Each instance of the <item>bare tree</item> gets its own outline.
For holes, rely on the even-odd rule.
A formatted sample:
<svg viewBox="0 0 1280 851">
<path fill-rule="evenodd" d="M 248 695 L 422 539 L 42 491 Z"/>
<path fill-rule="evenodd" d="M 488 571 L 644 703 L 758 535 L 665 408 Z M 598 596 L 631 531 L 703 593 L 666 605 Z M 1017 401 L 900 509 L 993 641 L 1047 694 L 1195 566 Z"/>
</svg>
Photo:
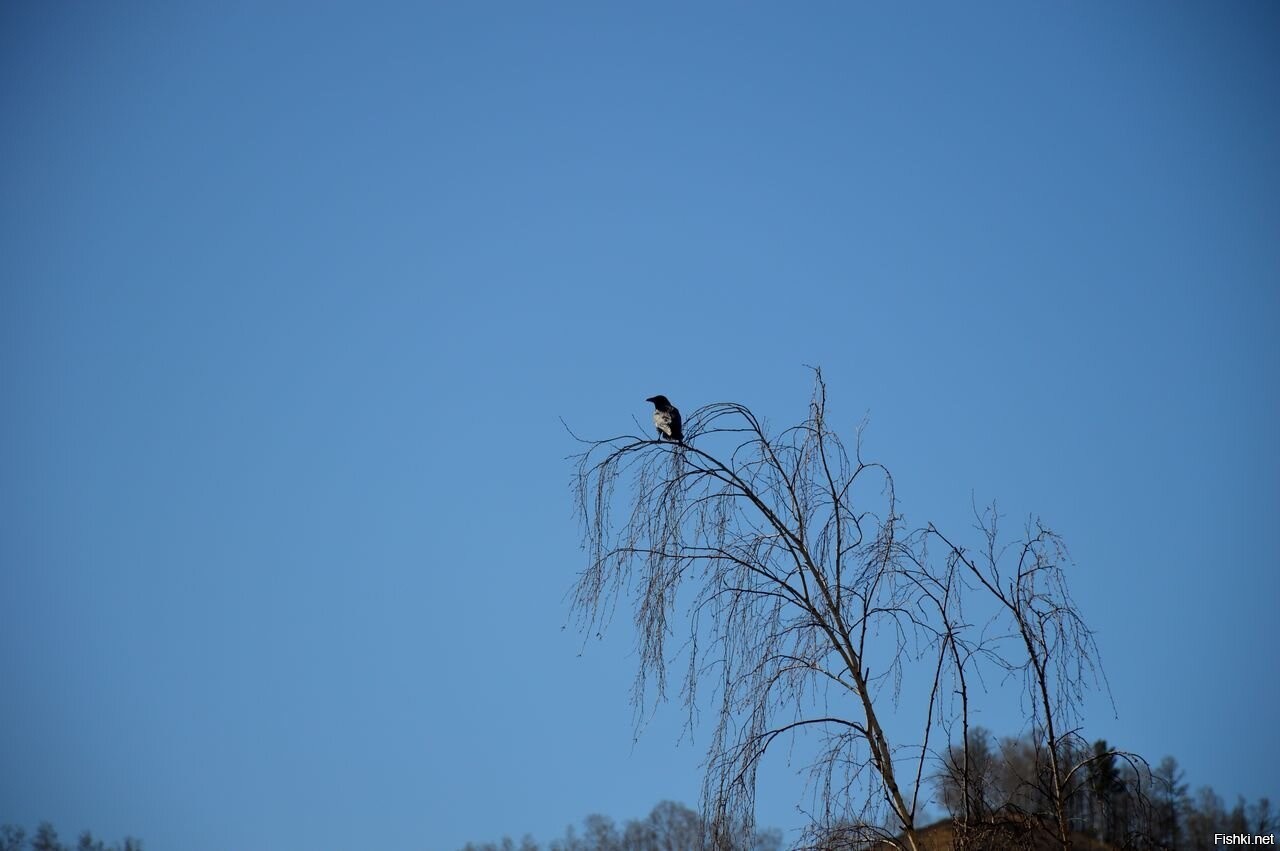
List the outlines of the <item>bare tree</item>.
<svg viewBox="0 0 1280 851">
<path fill-rule="evenodd" d="M 1140 755 L 1108 747 L 1102 740 L 1091 747 L 1079 732 L 1080 709 L 1086 692 L 1094 687 L 1109 692 L 1093 633 L 1085 623 L 1067 588 L 1066 568 L 1071 563 L 1063 539 L 1038 520 L 1028 523 L 1019 542 L 1001 545 L 998 514 L 994 505 L 975 517 L 984 542 L 978 552 L 969 552 L 930 524 L 926 533 L 945 544 L 948 564 L 961 570 L 994 608 L 990 633 L 1002 636 L 979 645 L 984 657 L 1006 672 L 1021 677 L 1030 712 L 1030 736 L 1003 749 L 1007 770 L 1017 781 L 1007 785 L 1000 808 L 1049 824 L 1061 849 L 1070 849 L 1075 831 L 1090 827 L 1095 815 L 1103 820 L 1100 831 L 1107 840 L 1149 832 L 1149 768 Z M 1116 760 L 1127 764 L 1129 784 L 1120 783 Z M 971 825 L 972 809 L 965 810 L 965 826 Z M 972 750 L 967 739 L 963 751 L 968 759 Z"/>
<path fill-rule="evenodd" d="M 804 732 L 814 734 L 818 756 L 811 762 L 815 843 L 830 847 L 837 826 L 843 847 L 883 845 L 918 850 L 918 818 L 930 799 L 928 766 L 946 750 L 934 741 L 960 724 L 964 787 L 978 783 L 969 762 L 967 671 L 994 659 L 1006 669 L 1026 665 L 1037 691 L 1038 724 L 1062 715 L 1061 690 L 1079 682 L 1070 665 L 1092 665 L 1092 637 L 1078 620 L 1054 561 L 1058 539 L 1043 529 L 1023 545 L 1024 560 L 1011 587 L 992 564 L 981 565 L 930 525 L 911 531 L 899 511 L 893 478 L 883 465 L 863 460 L 860 428 L 851 452 L 828 423 L 826 386 L 818 369 L 806 420 L 775 434 L 747 407 L 734 403 L 707 404 L 686 418 L 684 444 L 627 435 L 588 442 L 575 460 L 574 490 L 588 559 L 572 595 L 584 631 L 599 632 L 624 600 L 631 607 L 640 658 L 632 697 L 639 724 L 651 702 L 668 696 L 668 664 L 679 658 L 685 667 L 680 691 L 693 720 L 704 706 L 715 707 L 715 722 L 707 757 L 703 797 L 709 847 L 730 848 L 752 827 L 757 770 L 774 742 Z M 984 590 L 1006 605 L 1028 650 L 1025 660 L 1002 659 L 1004 648 L 965 622 L 961 596 L 966 588 Z M 918 687 L 921 731 L 910 743 L 892 743 L 882 724 L 883 713 L 896 710 L 905 676 Z M 688 600 L 688 638 L 672 652 L 673 622 L 678 599 Z M 968 790 L 963 795 L 966 823 L 985 813 Z M 943 541 L 947 558 L 931 562 L 929 543 Z M 1055 764 L 1051 773 L 1060 786 L 1070 772 Z"/>
</svg>

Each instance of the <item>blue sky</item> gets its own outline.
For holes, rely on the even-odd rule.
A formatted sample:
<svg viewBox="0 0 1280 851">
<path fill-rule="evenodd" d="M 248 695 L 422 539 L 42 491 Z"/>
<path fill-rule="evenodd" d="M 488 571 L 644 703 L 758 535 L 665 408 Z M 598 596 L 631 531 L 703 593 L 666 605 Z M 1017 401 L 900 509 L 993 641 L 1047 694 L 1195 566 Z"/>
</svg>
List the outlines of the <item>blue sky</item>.
<svg viewBox="0 0 1280 851">
<path fill-rule="evenodd" d="M 1046 519 L 1072 546 L 1074 594 L 1096 631 L 1116 703 L 1090 702 L 1085 731 L 1154 758 L 1174 753 L 1192 780 L 1227 795 L 1279 797 L 1275 618 L 1280 602 L 1280 155 L 1280 12 L 1269 3 L 882 4 L 202 4 L 7 3 L 0 12 L 0 394 L 0 766 L 0 821 L 142 837 L 150 849 L 441 849 L 527 831 L 545 840 L 591 811 L 633 818 L 664 797 L 696 803 L 703 740 L 678 744 L 679 707 L 659 711 L 636 742 L 627 698 L 635 657 L 624 619 L 599 643 L 566 631 L 565 594 L 582 566 L 568 488 L 572 444 L 558 418 L 587 435 L 612 436 L 646 415 L 645 397 L 663 392 L 684 408 L 735 399 L 780 425 L 803 417 L 811 363 L 825 367 L 835 417 L 850 430 L 868 414 L 867 451 L 893 468 L 908 519 L 965 529 L 971 498 Z M 802 789 L 782 760 L 762 779 L 760 821 L 792 831 Z M 1019 728 L 1014 709 L 981 720 L 999 734 Z"/>
</svg>

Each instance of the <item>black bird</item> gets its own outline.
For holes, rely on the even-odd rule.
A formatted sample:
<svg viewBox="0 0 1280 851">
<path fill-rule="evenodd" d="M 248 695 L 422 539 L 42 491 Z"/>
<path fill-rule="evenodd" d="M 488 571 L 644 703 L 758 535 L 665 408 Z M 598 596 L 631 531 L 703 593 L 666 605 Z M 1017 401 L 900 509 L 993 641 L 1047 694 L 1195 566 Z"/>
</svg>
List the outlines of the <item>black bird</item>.
<svg viewBox="0 0 1280 851">
<path fill-rule="evenodd" d="M 656 395 L 645 400 L 654 403 L 655 409 L 652 417 L 659 434 L 659 439 L 667 439 L 679 443 L 683 443 L 682 422 L 680 411 L 663 395 Z"/>
</svg>

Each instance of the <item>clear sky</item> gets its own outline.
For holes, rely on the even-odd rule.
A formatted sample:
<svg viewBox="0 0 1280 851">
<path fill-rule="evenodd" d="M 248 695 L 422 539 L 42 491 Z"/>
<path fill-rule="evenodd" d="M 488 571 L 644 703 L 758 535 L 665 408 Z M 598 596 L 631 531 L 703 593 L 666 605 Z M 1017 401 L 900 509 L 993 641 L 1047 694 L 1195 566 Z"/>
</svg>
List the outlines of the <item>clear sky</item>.
<svg viewBox="0 0 1280 851">
<path fill-rule="evenodd" d="M 965 529 L 971 500 L 996 499 L 1013 518 L 1036 512 L 1071 544 L 1075 595 L 1097 634 L 1118 711 L 1091 701 L 1085 732 L 1150 756 L 1177 755 L 1194 786 L 1280 799 L 1277 637 L 1280 579 L 1280 8 L 1273 3 L 323 3 L 5 2 L 0 12 L 0 821 L 142 837 L 150 850 L 437 849 L 528 831 L 544 841 L 591 811 L 634 818 L 665 797 L 696 804 L 704 739 L 678 744 L 679 706 L 660 711 L 636 743 L 627 698 L 635 657 L 625 617 L 601 643 L 567 632 L 565 594 L 583 565 L 568 487 L 572 444 L 558 417 L 589 436 L 625 432 L 660 392 L 687 410 L 715 400 L 742 401 L 777 425 L 803 418 L 811 363 L 824 366 L 836 419 L 849 431 L 869 413 L 866 450 L 895 470 L 907 519 Z M 783 761 L 762 778 L 760 821 L 792 831 L 801 788 Z M 999 734 L 1020 728 L 1013 709 L 980 720 Z"/>
</svg>

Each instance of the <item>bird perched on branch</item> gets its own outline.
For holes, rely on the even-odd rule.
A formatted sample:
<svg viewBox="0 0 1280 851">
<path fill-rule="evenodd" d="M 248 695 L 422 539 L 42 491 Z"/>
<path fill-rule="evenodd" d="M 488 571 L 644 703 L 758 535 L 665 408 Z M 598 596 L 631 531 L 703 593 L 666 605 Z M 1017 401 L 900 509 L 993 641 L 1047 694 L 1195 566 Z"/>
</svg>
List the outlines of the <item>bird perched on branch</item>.
<svg viewBox="0 0 1280 851">
<path fill-rule="evenodd" d="M 646 400 L 654 403 L 653 422 L 659 434 L 659 439 L 667 439 L 679 443 L 683 443 L 682 422 L 680 411 L 663 395 L 657 395 Z"/>
</svg>

